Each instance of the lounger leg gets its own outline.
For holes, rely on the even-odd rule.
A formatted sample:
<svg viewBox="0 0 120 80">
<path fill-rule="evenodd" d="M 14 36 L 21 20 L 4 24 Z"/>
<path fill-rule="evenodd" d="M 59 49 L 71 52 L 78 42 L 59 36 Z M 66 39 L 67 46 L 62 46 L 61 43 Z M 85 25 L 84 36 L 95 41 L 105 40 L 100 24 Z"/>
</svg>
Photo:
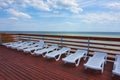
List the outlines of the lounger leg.
<svg viewBox="0 0 120 80">
<path fill-rule="evenodd" d="M 103 73 L 104 67 L 104 63 L 105 63 L 104 61 L 102 65 L 101 68 L 102 66 L 101 75 Z"/>
<path fill-rule="evenodd" d="M 116 64 L 114 62 L 113 69 L 114 70 L 115 70 Z M 114 77 L 114 74 L 112 74 L 112 77 Z"/>
<path fill-rule="evenodd" d="M 42 54 L 43 57 L 47 57 L 46 56 Z"/>
<path fill-rule="evenodd" d="M 87 52 L 84 56 L 84 60 L 86 60 L 87 56 Z"/>
<path fill-rule="evenodd" d="M 114 77 L 114 74 L 112 74 L 112 77 Z"/>
<path fill-rule="evenodd" d="M 87 67 L 84 68 L 87 69 Z"/>
<path fill-rule="evenodd" d="M 103 72 L 103 68 L 101 71 L 101 75 Z"/>
<path fill-rule="evenodd" d="M 45 55 L 46 54 L 42 53 L 42 56 L 45 57 Z M 48 53 L 47 51 L 46 55 Z"/>
<path fill-rule="evenodd" d="M 77 67 L 79 64 L 81 59 L 80 57 L 75 65 Z"/>
<path fill-rule="evenodd" d="M 68 62 L 64 61 L 65 64 Z"/>
<path fill-rule="evenodd" d="M 68 51 L 67 53 L 66 51 L 66 56 L 70 55 L 70 51 Z"/>
<path fill-rule="evenodd" d="M 107 62 L 107 57 L 105 57 L 105 65 Z"/>
<path fill-rule="evenodd" d="M 55 56 L 55 60 L 58 61 L 60 59 L 61 55 L 62 54 L 60 54 L 57 59 Z"/>
</svg>

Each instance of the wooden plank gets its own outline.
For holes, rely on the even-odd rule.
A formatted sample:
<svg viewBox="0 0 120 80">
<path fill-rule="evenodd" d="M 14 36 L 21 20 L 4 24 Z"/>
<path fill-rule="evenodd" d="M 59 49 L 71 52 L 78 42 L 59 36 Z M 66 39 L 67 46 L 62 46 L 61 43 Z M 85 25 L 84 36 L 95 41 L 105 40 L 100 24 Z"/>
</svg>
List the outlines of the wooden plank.
<svg viewBox="0 0 120 80">
<path fill-rule="evenodd" d="M 120 47 L 120 44 L 112 44 L 108 43 L 110 44 L 104 43 L 100 43 L 94 42 L 90 42 L 90 44 L 95 44 L 108 46 L 115 46 Z"/>
<path fill-rule="evenodd" d="M 115 51 L 120 51 L 120 49 L 113 49 L 102 47 L 98 47 L 90 46 L 89 48 L 99 49 L 104 50 Z"/>
</svg>

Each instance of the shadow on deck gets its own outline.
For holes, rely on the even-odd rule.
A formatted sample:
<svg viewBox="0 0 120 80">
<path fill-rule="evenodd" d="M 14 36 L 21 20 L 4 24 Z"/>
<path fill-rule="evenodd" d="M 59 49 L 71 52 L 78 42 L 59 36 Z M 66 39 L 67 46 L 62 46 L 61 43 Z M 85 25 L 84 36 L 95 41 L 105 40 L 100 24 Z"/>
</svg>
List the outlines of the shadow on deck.
<svg viewBox="0 0 120 80">
<path fill-rule="evenodd" d="M 63 62 L 61 60 L 57 62 L 55 60 L 51 60 L 44 58 L 40 56 L 38 57 L 34 57 L 28 54 L 28 55 L 23 54 L 23 52 L 19 52 L 16 50 L 9 49 L 3 46 L 0 46 L 0 80 L 120 80 L 120 76 L 119 78 L 118 76 L 112 77 L 112 71 L 113 63 L 107 62 L 107 64 L 105 66 L 104 73 L 102 74 L 101 75 L 100 71 L 91 70 L 89 69 L 85 70 L 83 64 L 86 62 L 82 60 L 81 61 L 80 66 L 76 67 L 73 65 L 67 64 L 63 64 Z"/>
</svg>

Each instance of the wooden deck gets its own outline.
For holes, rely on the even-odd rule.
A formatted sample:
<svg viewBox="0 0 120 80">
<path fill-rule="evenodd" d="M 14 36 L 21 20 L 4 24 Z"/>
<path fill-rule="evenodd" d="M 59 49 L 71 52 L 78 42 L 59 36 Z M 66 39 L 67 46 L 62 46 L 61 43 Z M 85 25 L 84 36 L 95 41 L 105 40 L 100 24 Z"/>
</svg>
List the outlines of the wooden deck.
<svg viewBox="0 0 120 80">
<path fill-rule="evenodd" d="M 113 77 L 111 71 L 112 71 L 113 63 L 109 62 L 105 65 L 104 73 L 102 74 L 101 75 L 100 71 L 91 70 L 89 69 L 85 70 L 83 64 L 86 62 L 82 60 L 81 61 L 81 62 L 79 66 L 77 67 L 71 64 L 63 64 L 63 62 L 61 60 L 56 62 L 55 60 L 51 60 L 44 58 L 40 56 L 38 57 L 32 56 L 28 54 L 28 55 L 23 54 L 23 52 L 19 52 L 16 50 L 9 49 L 3 46 L 0 46 L 0 80 L 120 80 L 120 77 L 117 76 Z"/>
</svg>

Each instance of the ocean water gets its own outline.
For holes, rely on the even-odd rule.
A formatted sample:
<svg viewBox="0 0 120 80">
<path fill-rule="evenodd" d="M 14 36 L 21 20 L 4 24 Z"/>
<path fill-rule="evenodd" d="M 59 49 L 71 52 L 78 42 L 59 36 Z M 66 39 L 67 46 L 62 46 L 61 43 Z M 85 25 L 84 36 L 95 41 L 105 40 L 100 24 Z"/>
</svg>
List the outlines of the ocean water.
<svg viewBox="0 0 120 80">
<path fill-rule="evenodd" d="M 93 36 L 94 37 L 115 37 L 120 38 L 120 32 L 59 32 L 55 31 L 57 32 L 51 32 L 53 31 L 49 32 L 51 31 L 0 31 L 0 32 L 14 34 L 44 34 L 57 35 L 62 35 L 75 36 L 85 36 L 89 37 Z"/>
</svg>

